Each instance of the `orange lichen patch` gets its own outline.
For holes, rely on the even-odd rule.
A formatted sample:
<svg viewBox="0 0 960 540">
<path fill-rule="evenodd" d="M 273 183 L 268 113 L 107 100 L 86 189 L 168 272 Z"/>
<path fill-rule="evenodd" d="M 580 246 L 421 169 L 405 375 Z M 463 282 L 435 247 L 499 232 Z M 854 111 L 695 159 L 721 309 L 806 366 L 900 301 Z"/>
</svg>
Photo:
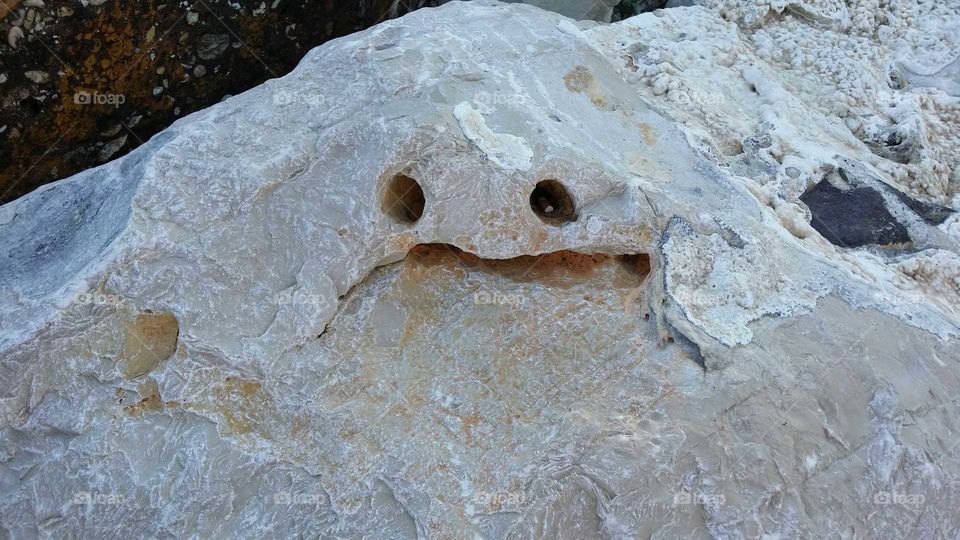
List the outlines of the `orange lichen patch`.
<svg viewBox="0 0 960 540">
<path fill-rule="evenodd" d="M 645 123 L 640 123 L 639 126 L 643 140 L 648 145 L 655 145 L 657 141 L 656 135 L 653 129 L 649 124 Z"/>
<path fill-rule="evenodd" d="M 125 378 L 132 379 L 143 375 L 153 370 L 161 363 L 173 355 L 176 349 L 179 332 L 178 320 L 171 313 L 140 313 L 133 322 L 124 323 L 124 340 L 122 353 L 118 361 L 118 366 Z"/>
<path fill-rule="evenodd" d="M 161 397 L 158 386 L 155 380 L 151 378 L 147 378 L 147 380 L 138 386 L 138 391 L 143 398 L 138 402 L 127 406 L 124 410 L 133 417 L 140 417 L 144 412 L 151 411 L 159 411 L 164 409 L 164 404 Z"/>
<path fill-rule="evenodd" d="M 468 448 L 474 446 L 474 442 L 473 431 L 481 425 L 484 421 L 480 415 L 476 413 L 473 413 L 468 415 L 455 415 L 461 420 L 461 428 L 462 434 L 465 438 L 465 444 Z"/>
<path fill-rule="evenodd" d="M 585 66 L 579 65 L 564 76 L 564 81 L 567 88 L 573 92 L 585 94 L 595 106 L 602 108 L 608 108 L 608 103 L 594 75 Z"/>
<path fill-rule="evenodd" d="M 261 412 L 267 410 L 269 398 L 261 390 L 260 382 L 231 377 L 227 377 L 224 382 L 214 387 L 213 394 L 216 400 L 216 408 L 225 420 L 228 432 L 241 435 L 259 431 Z M 267 436 L 261 432 L 260 436 Z"/>
<path fill-rule="evenodd" d="M 564 81 L 567 88 L 572 92 L 582 93 L 595 84 L 595 78 L 588 68 L 579 64 L 572 70 L 564 76 Z"/>
</svg>

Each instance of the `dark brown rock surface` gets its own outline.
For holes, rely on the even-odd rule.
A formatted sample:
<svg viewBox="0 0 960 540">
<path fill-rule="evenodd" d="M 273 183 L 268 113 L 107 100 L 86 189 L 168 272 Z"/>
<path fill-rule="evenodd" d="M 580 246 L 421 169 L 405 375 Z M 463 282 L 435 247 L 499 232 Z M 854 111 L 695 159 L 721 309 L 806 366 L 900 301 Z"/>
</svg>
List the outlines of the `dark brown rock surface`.
<svg viewBox="0 0 960 540">
<path fill-rule="evenodd" d="M 10 201 L 38 187 L 125 154 L 180 117 L 290 71 L 308 50 L 330 39 L 354 32 L 419 7 L 424 2 L 387 0 L 325 1 L 298 0 L 165 2 L 156 0 L 42 0 L 0 0 L 0 181 L 0 202 Z"/>
</svg>

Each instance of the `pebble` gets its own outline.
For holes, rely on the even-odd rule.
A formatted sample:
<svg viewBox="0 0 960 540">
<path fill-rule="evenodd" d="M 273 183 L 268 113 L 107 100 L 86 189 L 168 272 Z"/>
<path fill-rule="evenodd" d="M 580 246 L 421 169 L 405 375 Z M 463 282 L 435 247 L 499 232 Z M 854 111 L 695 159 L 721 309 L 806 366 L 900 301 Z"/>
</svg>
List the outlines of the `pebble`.
<svg viewBox="0 0 960 540">
<path fill-rule="evenodd" d="M 197 53 L 200 58 L 204 60 L 211 60 L 221 55 L 230 45 L 230 39 L 228 35 L 224 34 L 205 34 L 200 37 L 197 49 Z"/>
<path fill-rule="evenodd" d="M 25 72 L 25 76 L 30 80 L 37 84 L 41 84 L 49 82 L 50 78 L 49 74 L 44 71 L 34 70 L 29 71 Z"/>
<path fill-rule="evenodd" d="M 25 34 L 24 33 L 23 29 L 18 26 L 12 26 L 8 32 L 7 41 L 10 47 L 15 49 L 19 48 L 19 45 Z"/>
<path fill-rule="evenodd" d="M 36 20 L 36 11 L 30 8 L 26 13 L 25 19 L 23 25 L 27 30 L 31 30 Z"/>
<path fill-rule="evenodd" d="M 122 128 L 122 126 L 118 123 L 112 125 L 105 131 L 100 135 L 106 138 L 112 137 L 119 133 Z"/>
<path fill-rule="evenodd" d="M 127 139 L 127 134 L 125 134 L 104 145 L 99 154 L 100 161 L 105 162 L 109 160 L 113 155 L 123 147 Z"/>
<path fill-rule="evenodd" d="M 199 13 L 191 11 L 188 11 L 187 15 L 186 16 L 186 21 L 188 25 L 193 25 L 197 23 L 199 19 Z"/>
<path fill-rule="evenodd" d="M 194 76 L 198 78 L 205 76 L 207 72 L 207 68 L 203 65 L 199 64 L 194 68 L 193 72 Z"/>
</svg>

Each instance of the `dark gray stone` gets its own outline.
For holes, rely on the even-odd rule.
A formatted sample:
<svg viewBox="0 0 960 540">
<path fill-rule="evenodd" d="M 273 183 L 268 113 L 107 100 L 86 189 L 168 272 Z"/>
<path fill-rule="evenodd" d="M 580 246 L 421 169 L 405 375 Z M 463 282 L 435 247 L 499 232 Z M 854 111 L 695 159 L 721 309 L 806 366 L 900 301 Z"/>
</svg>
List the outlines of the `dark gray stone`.
<svg viewBox="0 0 960 540">
<path fill-rule="evenodd" d="M 867 186 L 852 187 L 846 190 L 837 187 L 825 178 L 804 194 L 801 199 L 809 208 L 812 214 L 811 225 L 830 242 L 837 246 L 851 248 L 869 245 L 892 246 L 912 243 L 911 238 L 905 226 L 896 220 L 886 207 L 885 198 L 876 190 Z"/>
</svg>

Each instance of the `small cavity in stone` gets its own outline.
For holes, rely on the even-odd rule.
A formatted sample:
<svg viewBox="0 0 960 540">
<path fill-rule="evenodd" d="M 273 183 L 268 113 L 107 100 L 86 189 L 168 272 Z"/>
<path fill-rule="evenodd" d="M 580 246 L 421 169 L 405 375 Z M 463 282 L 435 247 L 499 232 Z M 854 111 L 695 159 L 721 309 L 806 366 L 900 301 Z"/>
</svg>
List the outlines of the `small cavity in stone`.
<svg viewBox="0 0 960 540">
<path fill-rule="evenodd" d="M 530 196 L 530 205 L 535 214 L 547 223 L 558 224 L 564 222 L 576 221 L 577 217 L 574 200 L 565 187 L 558 180 L 545 180 L 538 183 Z"/>
<path fill-rule="evenodd" d="M 381 208 L 384 213 L 401 223 L 411 224 L 415 223 L 421 218 L 426 204 L 424 192 L 418 182 L 409 176 L 402 174 L 397 174 L 385 185 Z"/>
</svg>

